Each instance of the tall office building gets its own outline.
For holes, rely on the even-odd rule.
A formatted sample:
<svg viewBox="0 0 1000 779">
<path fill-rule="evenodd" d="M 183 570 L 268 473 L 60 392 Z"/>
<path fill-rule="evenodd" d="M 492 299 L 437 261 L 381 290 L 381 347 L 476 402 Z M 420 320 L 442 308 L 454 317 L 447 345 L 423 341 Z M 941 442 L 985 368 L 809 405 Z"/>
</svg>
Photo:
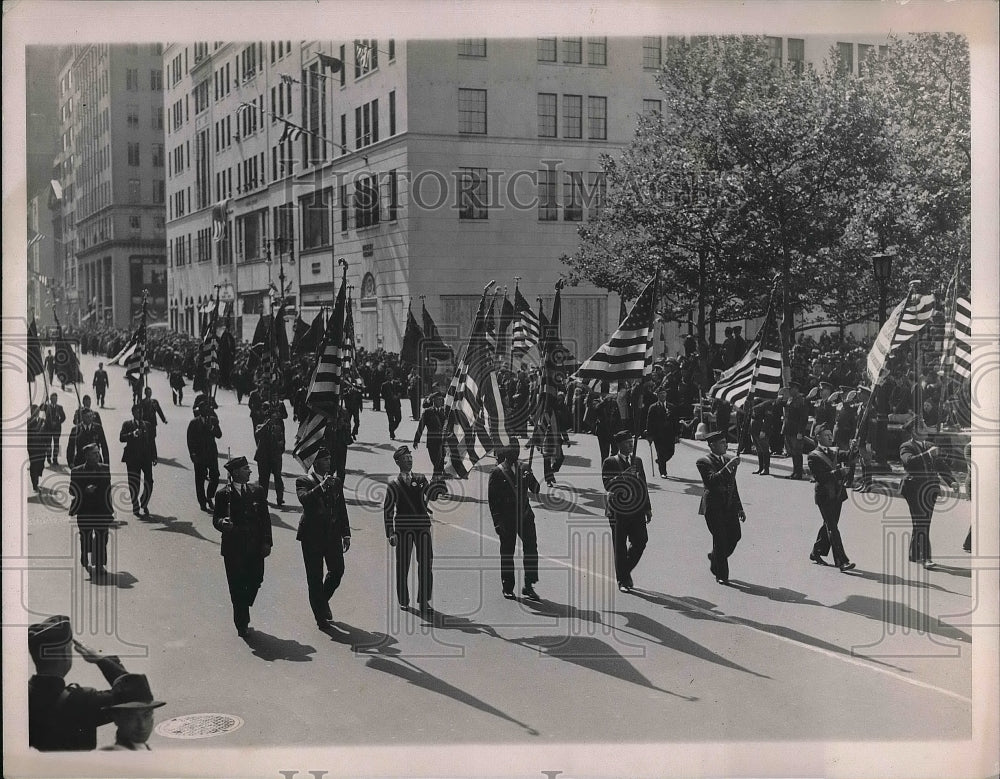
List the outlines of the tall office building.
<svg viewBox="0 0 1000 779">
<path fill-rule="evenodd" d="M 359 343 L 367 348 L 400 349 L 408 304 L 418 313 L 422 299 L 442 330 L 456 341 L 467 335 L 484 282 L 494 279 L 512 295 L 515 280 L 533 308 L 541 296 L 547 314 L 557 278 L 567 270 L 559 258 L 578 247 L 578 225 L 601 208 L 604 194 L 600 155 L 618 153 L 632 140 L 639 114 L 661 109 L 655 78 L 671 38 L 574 38 L 499 40 L 396 41 L 388 40 L 174 44 L 166 46 L 167 185 L 170 324 L 178 330 L 196 334 L 199 314 L 216 293 L 235 300 L 240 333 L 249 337 L 260 314 L 267 313 L 283 273 L 289 297 L 304 312 L 332 302 L 342 257 L 348 262 Z M 562 338 L 581 356 L 591 353 L 617 324 L 618 296 L 585 283 L 562 291 Z M 821 60 L 835 41 L 772 38 L 768 40 L 777 61 Z"/>
<path fill-rule="evenodd" d="M 163 133 L 162 44 L 124 45 L 92 44 L 67 47 L 62 51 L 59 81 L 60 138 L 52 176 L 59 183 L 59 209 L 64 317 L 70 323 L 101 323 L 129 329 L 142 306 L 143 292 L 148 291 L 151 320 L 166 320 L 165 188 Z"/>
</svg>

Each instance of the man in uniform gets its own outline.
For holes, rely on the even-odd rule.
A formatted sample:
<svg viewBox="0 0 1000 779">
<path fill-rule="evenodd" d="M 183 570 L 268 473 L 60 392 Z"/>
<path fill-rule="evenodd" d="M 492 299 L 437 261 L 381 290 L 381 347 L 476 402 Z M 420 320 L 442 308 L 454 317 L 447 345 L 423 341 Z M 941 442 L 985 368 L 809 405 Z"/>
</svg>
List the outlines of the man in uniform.
<svg viewBox="0 0 1000 779">
<path fill-rule="evenodd" d="M 407 393 L 411 408 L 411 420 L 418 421 L 420 414 L 420 378 L 417 369 L 413 368 L 410 373 L 407 382 Z"/>
<path fill-rule="evenodd" d="M 259 483 L 263 489 L 266 496 L 271 478 L 273 476 L 277 506 L 283 506 L 282 458 L 286 445 L 284 423 L 279 411 L 275 409 L 269 412 L 269 416 L 256 430 L 257 447 L 254 458 L 258 465 Z"/>
<path fill-rule="evenodd" d="M 156 445 L 157 429 L 157 416 L 166 425 L 167 421 L 160 405 L 157 400 L 152 397 L 152 389 L 147 386 L 144 391 L 144 397 L 140 404 L 142 408 L 142 417 L 149 427 L 151 434 L 152 457 L 154 466 L 158 461 L 158 454 Z"/>
<path fill-rule="evenodd" d="M 318 627 L 328 628 L 333 618 L 329 602 L 341 582 L 345 569 L 344 555 L 350 547 L 351 534 L 342 481 L 331 473 L 331 454 L 327 448 L 321 447 L 316 453 L 312 466 L 306 476 L 296 479 L 296 494 L 303 508 L 296 537 L 301 544 L 310 605 Z M 327 573 L 323 575 L 324 561 Z"/>
<path fill-rule="evenodd" d="M 148 505 L 153 485 L 152 467 L 153 469 L 152 438 L 149 426 L 142 418 L 143 408 L 137 404 L 132 407 L 132 419 L 123 423 L 120 434 L 120 442 L 125 444 L 122 459 L 126 466 L 129 491 L 134 515 L 139 516 L 141 510 L 147 517 L 149 514 Z M 140 475 L 143 482 L 143 489 L 140 497 Z"/>
<path fill-rule="evenodd" d="M 102 409 L 105 405 L 105 400 L 107 388 L 109 385 L 109 378 L 108 374 L 104 368 L 103 362 L 100 362 L 98 368 L 94 374 L 92 385 L 94 389 L 97 401 Z"/>
<path fill-rule="evenodd" d="M 900 459 L 906 472 L 900 488 L 900 493 L 906 501 L 911 515 L 912 533 L 908 559 L 929 569 L 935 566 L 931 555 L 930 526 L 936 501 L 940 491 L 940 480 L 945 480 L 954 491 L 959 489 L 958 481 L 940 455 L 938 447 L 927 442 L 924 431 L 919 428 L 919 419 L 914 415 L 902 428 L 909 433 L 909 438 L 900 445 Z"/>
<path fill-rule="evenodd" d="M 28 627 L 28 648 L 37 672 L 28 681 L 28 704 L 29 710 L 28 745 L 41 751 L 80 751 L 96 749 L 96 728 L 112 721 L 112 715 L 105 707 L 114 702 L 111 690 L 98 690 L 65 683 L 65 677 L 72 668 L 72 654 L 74 646 L 86 662 L 96 664 L 110 685 L 127 671 L 116 656 L 103 657 L 93 650 L 73 639 L 69 617 L 58 615 Z"/>
<path fill-rule="evenodd" d="M 88 443 L 83 448 L 84 462 L 72 468 L 70 480 L 71 505 L 68 513 L 72 517 L 76 516 L 80 541 L 81 565 L 90 572 L 92 564 L 97 575 L 106 575 L 107 549 L 110 528 L 114 517 L 111 493 L 111 481 L 109 465 L 101 461 L 100 449 L 98 443 Z"/>
<path fill-rule="evenodd" d="M 706 439 L 711 453 L 698 459 L 696 465 L 703 481 L 704 489 L 699 513 L 704 515 L 713 540 L 712 552 L 708 556 L 711 571 L 721 585 L 727 583 L 729 578 L 729 568 L 728 559 L 734 551 L 741 537 L 740 523 L 746 520 L 736 481 L 736 469 L 741 461 L 740 457 L 729 458 L 725 453 L 728 445 L 726 438 L 720 431 L 710 433 Z"/>
<path fill-rule="evenodd" d="M 790 382 L 788 386 L 788 395 L 783 408 L 783 417 L 781 433 L 784 439 L 786 451 L 792 459 L 792 472 L 788 478 L 793 479 L 802 479 L 804 475 L 803 468 L 803 457 L 804 437 L 808 421 L 808 406 L 801 394 L 798 383 Z"/>
<path fill-rule="evenodd" d="M 827 565 L 824 558 L 832 549 L 835 565 L 843 572 L 854 568 L 855 564 L 850 562 L 844 548 L 838 526 L 843 503 L 848 497 L 845 485 L 848 470 L 840 461 L 839 452 L 832 447 L 833 433 L 829 426 L 822 424 L 813 429 L 819 445 L 808 454 L 807 462 L 810 472 L 815 480 L 815 501 L 823 520 L 809 558 L 818 565 Z"/>
<path fill-rule="evenodd" d="M 179 364 L 175 364 L 174 368 L 169 372 L 169 385 L 171 389 L 172 397 L 172 401 L 174 405 L 183 405 L 183 390 L 186 385 L 183 373 Z"/>
<path fill-rule="evenodd" d="M 92 398 L 88 395 L 84 395 L 82 398 L 82 406 L 77 408 L 74 412 L 72 422 L 74 426 L 80 423 L 80 421 L 82 414 L 85 409 L 91 412 L 94 423 L 98 425 L 102 425 L 102 421 L 99 412 L 92 408 Z"/>
<path fill-rule="evenodd" d="M 400 388 L 395 380 L 391 378 L 387 378 L 381 385 L 381 396 L 385 403 L 385 410 L 388 422 L 389 433 L 390 439 L 395 440 L 395 432 L 401 421 L 401 411 Z"/>
<path fill-rule="evenodd" d="M 153 709 L 165 705 L 165 701 L 154 701 L 147 677 L 141 674 L 125 674 L 117 678 L 112 686 L 111 692 L 114 703 L 106 708 L 110 712 L 117 727 L 115 744 L 102 748 L 102 751 L 150 751 L 147 741 L 153 730 Z"/>
<path fill-rule="evenodd" d="M 538 554 L 534 513 L 528 500 L 528 493 L 538 494 L 541 487 L 529 469 L 520 465 L 519 460 L 520 447 L 516 439 L 512 439 L 510 445 L 497 452 L 500 463 L 491 473 L 488 484 L 488 502 L 495 530 L 500 540 L 501 580 L 503 598 L 514 599 L 515 577 L 514 556 L 517 538 L 521 537 L 524 575 L 524 584 L 520 594 L 531 600 L 541 600 L 532 586 L 538 581 Z"/>
<path fill-rule="evenodd" d="M 598 440 L 600 455 L 602 463 L 610 456 L 618 453 L 614 443 L 614 434 L 621 421 L 617 403 L 612 396 L 606 394 L 597 404 L 593 411 L 592 417 L 593 421 L 591 426 Z"/>
<path fill-rule="evenodd" d="M 27 422 L 26 439 L 29 462 L 29 474 L 33 490 L 39 492 L 39 480 L 43 474 L 46 460 L 46 449 L 49 445 L 49 436 L 45 426 L 45 419 L 40 407 L 33 403 L 30 407 L 29 418 Z"/>
<path fill-rule="evenodd" d="M 249 633 L 250 611 L 263 580 L 265 558 L 270 554 L 273 542 L 270 518 L 267 510 L 266 495 L 262 487 L 249 483 L 251 468 L 246 458 L 242 456 L 231 459 L 225 465 L 231 481 L 216 494 L 213 526 L 222 533 L 221 548 L 233 610 L 233 619 L 239 636 L 244 637 Z"/>
<path fill-rule="evenodd" d="M 831 400 L 833 392 L 833 385 L 826 381 L 821 381 L 818 386 L 817 391 L 818 398 L 814 407 L 814 421 L 810 436 L 816 439 L 818 427 L 822 425 L 832 432 L 836 420 L 837 408 Z"/>
<path fill-rule="evenodd" d="M 654 444 L 656 452 L 656 461 L 660 477 L 667 478 L 666 464 L 675 454 L 675 444 L 680 434 L 680 427 L 673 408 L 666 403 L 667 391 L 662 388 L 657 391 L 657 402 L 650 407 L 646 419 L 645 438 Z"/>
<path fill-rule="evenodd" d="M 351 434 L 351 438 L 356 438 L 358 434 L 360 425 L 360 415 L 363 403 L 363 396 L 358 386 L 347 380 L 344 385 L 343 407 L 352 423 Z"/>
<path fill-rule="evenodd" d="M 210 512 L 214 510 L 214 499 L 220 479 L 218 464 L 218 451 L 216 442 L 222 435 L 218 418 L 207 403 L 194 406 L 194 416 L 187 429 L 187 444 L 191 461 L 193 465 L 197 500 L 202 511 Z"/>
<path fill-rule="evenodd" d="M 438 480 L 444 478 L 444 468 L 445 458 L 444 454 L 445 422 L 445 416 L 443 406 L 444 396 L 439 392 L 433 392 L 429 398 L 430 404 L 424 409 L 417 426 L 413 442 L 413 449 L 416 450 L 420 441 L 422 433 L 426 428 L 427 434 L 427 449 L 433 468 L 432 479 Z"/>
<path fill-rule="evenodd" d="M 87 445 L 93 443 L 98 445 L 102 462 L 109 464 L 110 458 L 108 446 L 103 428 L 95 418 L 97 412 L 85 407 L 80 410 L 80 421 L 72 427 L 68 440 L 67 451 L 67 462 L 71 468 L 82 463 L 84 459 L 83 450 Z"/>
<path fill-rule="evenodd" d="M 55 361 L 53 353 L 50 348 L 47 352 L 44 362 L 44 367 L 48 375 L 48 382 L 51 386 L 54 382 Z"/>
<path fill-rule="evenodd" d="M 413 458 L 409 447 L 404 445 L 395 450 L 393 457 L 399 469 L 399 475 L 389 482 L 383 508 L 385 531 L 390 546 L 395 547 L 396 569 L 396 590 L 400 609 L 408 609 L 409 603 L 408 575 L 412 555 L 415 548 L 418 567 L 418 588 L 417 599 L 421 612 L 430 611 L 433 580 L 432 568 L 433 562 L 432 538 L 428 502 L 430 498 L 429 483 L 424 475 L 412 473 Z"/>
<path fill-rule="evenodd" d="M 631 573 L 640 560 L 648 540 L 646 525 L 651 521 L 652 514 L 644 468 L 641 458 L 633 456 L 633 442 L 631 433 L 625 429 L 616 434 L 614 441 L 619 452 L 605 459 L 602 466 L 602 480 L 607 493 L 606 512 L 611 526 L 616 574 L 619 590 L 626 593 L 634 587 Z"/>
<path fill-rule="evenodd" d="M 59 442 L 62 426 L 66 419 L 65 411 L 59 403 L 57 393 L 52 393 L 49 400 L 42 408 L 44 412 L 46 424 L 46 430 L 49 436 L 49 445 L 46 451 L 46 455 L 51 465 L 58 465 Z"/>
</svg>

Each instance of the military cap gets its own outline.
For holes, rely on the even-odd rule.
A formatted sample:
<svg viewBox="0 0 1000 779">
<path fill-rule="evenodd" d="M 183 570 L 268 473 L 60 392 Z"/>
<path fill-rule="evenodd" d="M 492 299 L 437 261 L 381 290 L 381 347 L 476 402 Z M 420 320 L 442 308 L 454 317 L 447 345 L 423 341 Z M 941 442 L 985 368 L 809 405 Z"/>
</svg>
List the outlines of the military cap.
<svg viewBox="0 0 1000 779">
<path fill-rule="evenodd" d="M 831 426 L 825 423 L 821 423 L 816 425 L 813 431 L 814 435 L 818 436 L 821 432 L 828 431 L 832 431 Z"/>
<path fill-rule="evenodd" d="M 403 456 L 411 454 L 411 451 L 409 447 L 404 444 L 396 449 L 393 455 L 393 458 L 398 464 Z"/>
<path fill-rule="evenodd" d="M 806 400 L 812 400 L 816 399 L 819 395 L 819 387 L 815 387 L 811 388 L 806 396 Z"/>
<path fill-rule="evenodd" d="M 238 469 L 249 465 L 247 458 L 244 456 L 239 456 L 234 458 L 233 458 L 226 462 L 224 467 L 231 473 Z"/>
<path fill-rule="evenodd" d="M 69 617 L 62 615 L 56 615 L 48 618 L 42 622 L 30 625 L 28 629 L 28 641 L 29 651 L 33 656 L 37 656 L 43 647 L 59 648 L 69 644 L 72 639 L 72 632 Z"/>
<path fill-rule="evenodd" d="M 317 460 L 326 458 L 327 459 L 331 458 L 331 454 L 328 448 L 322 446 L 316 451 L 314 459 Z"/>
<path fill-rule="evenodd" d="M 832 392 L 828 399 L 832 403 L 836 403 L 841 401 L 842 395 L 841 391 L 837 390 L 837 391 Z"/>
<path fill-rule="evenodd" d="M 917 415 L 913 414 L 905 421 L 900 424 L 900 428 L 901 430 L 909 432 L 915 429 L 917 419 Z"/>
<path fill-rule="evenodd" d="M 823 380 L 819 382 L 819 388 L 824 389 L 828 389 L 833 390 L 834 386 L 831 382 Z"/>
<path fill-rule="evenodd" d="M 858 385 L 856 389 L 860 392 L 866 393 L 870 393 L 872 392 L 872 388 L 862 385 Z"/>
<path fill-rule="evenodd" d="M 715 431 L 707 434 L 704 440 L 710 444 L 716 441 L 722 440 L 726 440 L 726 434 L 722 431 Z"/>
<path fill-rule="evenodd" d="M 149 709 L 164 706 L 166 702 L 154 700 L 151 691 L 146 675 L 126 673 L 118 677 L 113 683 L 111 691 L 114 703 L 104 708 L 111 710 L 140 709 Z"/>
<path fill-rule="evenodd" d="M 851 403 L 855 402 L 858 398 L 860 394 L 855 390 L 851 390 L 845 397 L 845 403 Z"/>
<path fill-rule="evenodd" d="M 622 441 L 630 440 L 633 436 L 631 432 L 627 430 L 621 430 L 614 434 L 613 439 L 614 443 L 618 444 L 624 442 Z"/>
<path fill-rule="evenodd" d="M 94 442 L 83 445 L 80 450 L 80 452 L 85 453 L 92 451 L 100 451 L 100 448 L 98 444 Z"/>
</svg>

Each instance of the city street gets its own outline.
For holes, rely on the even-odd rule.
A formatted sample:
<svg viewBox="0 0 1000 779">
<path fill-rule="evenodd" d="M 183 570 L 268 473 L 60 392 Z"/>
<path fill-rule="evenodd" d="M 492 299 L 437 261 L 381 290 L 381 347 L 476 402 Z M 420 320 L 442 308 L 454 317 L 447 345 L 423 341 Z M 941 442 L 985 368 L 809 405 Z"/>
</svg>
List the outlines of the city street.
<svg viewBox="0 0 1000 779">
<path fill-rule="evenodd" d="M 628 595 L 616 590 L 596 438 L 575 434 L 556 488 L 544 488 L 536 507 L 541 566 L 538 603 L 501 598 L 498 548 L 485 497 L 491 457 L 466 481 L 448 480 L 452 495 L 434 504 L 434 615 L 426 619 L 397 607 L 381 509 L 386 480 L 397 471 L 390 456 L 397 443 L 411 443 L 415 426 L 406 403 L 398 441 L 389 441 L 385 415 L 365 404 L 358 442 L 349 450 L 346 492 L 353 536 L 345 578 L 331 602 L 337 631 L 319 632 L 310 613 L 296 527 L 300 514 L 293 481 L 303 470 L 291 456 L 296 424 L 286 421 L 285 507 L 270 509 L 275 543 L 245 641 L 234 629 L 218 535 L 196 501 L 185 436 L 194 394 L 188 386 L 182 408 L 172 405 L 165 374 L 155 371 L 149 381 L 170 423 L 158 427 L 159 460 L 148 519 L 130 514 L 118 433 L 131 401 L 121 367 L 110 367 L 109 408 L 99 409 L 108 438 L 120 527 L 113 533 L 109 580 L 95 583 L 79 565 L 75 525 L 68 517 L 68 470 L 46 468 L 42 497 L 31 494 L 25 457 L 23 548 L 34 569 L 24 576 L 25 604 L 39 617 L 68 613 L 81 640 L 106 653 L 119 654 L 129 671 L 147 674 L 156 697 L 167 702 L 155 719 L 219 712 L 242 718 L 243 727 L 208 739 L 182 740 L 153 733 L 152 749 L 397 744 L 620 742 L 949 740 L 971 738 L 973 685 L 970 628 L 978 595 L 969 557 L 960 548 L 970 525 L 970 502 L 945 496 L 931 525 L 937 571 L 906 562 L 910 523 L 905 502 L 885 491 L 850 497 L 840 523 L 846 549 L 858 568 L 846 574 L 807 559 L 820 521 L 810 481 L 788 481 L 789 460 L 775 459 L 771 476 L 754 476 L 755 459 L 745 458 L 738 479 L 748 518 L 731 564 L 730 586 L 719 585 L 708 571 L 710 536 L 697 510 L 702 486 L 694 463 L 706 445 L 691 441 L 679 443 L 666 480 L 657 478 L 646 442 L 640 442 L 654 508 L 647 550 L 634 575 L 636 590 Z M 220 469 L 228 454 L 254 457 L 249 415 L 231 391 L 219 390 Z M 103 687 L 99 672 L 77 659 L 67 680 Z M 424 446 L 415 452 L 415 471 L 431 472 Z M 69 418 L 78 404 L 73 392 L 59 392 Z M 81 364 L 88 384 L 98 359 L 87 354 Z M 112 743 L 114 727 L 99 729 L 98 743 Z M 69 423 L 62 430 L 60 461 L 64 462 Z"/>
</svg>

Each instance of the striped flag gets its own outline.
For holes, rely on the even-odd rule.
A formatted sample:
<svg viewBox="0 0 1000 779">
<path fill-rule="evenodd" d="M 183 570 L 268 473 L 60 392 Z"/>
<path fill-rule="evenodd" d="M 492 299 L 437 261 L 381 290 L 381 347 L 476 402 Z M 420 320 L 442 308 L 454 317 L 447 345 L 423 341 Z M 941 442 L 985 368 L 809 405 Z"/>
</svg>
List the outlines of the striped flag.
<svg viewBox="0 0 1000 779">
<path fill-rule="evenodd" d="M 616 384 L 623 381 L 640 378 L 651 373 L 653 360 L 654 308 L 658 295 L 658 277 L 654 276 L 645 287 L 626 318 L 607 343 L 601 346 L 577 371 L 576 378 L 590 382 L 593 387 L 604 381 Z"/>
<path fill-rule="evenodd" d="M 881 329 L 867 357 L 867 370 L 868 376 L 873 385 L 880 383 L 886 376 L 885 366 L 889 356 L 897 347 L 914 337 L 929 321 L 935 309 L 934 295 L 919 295 L 910 293 L 896 306 Z"/>
<path fill-rule="evenodd" d="M 954 321 L 954 372 L 966 378 L 971 377 L 971 303 L 967 298 L 957 297 Z"/>
<path fill-rule="evenodd" d="M 36 231 L 29 227 L 28 230 L 28 237 L 27 248 L 30 249 L 34 245 L 42 240 L 46 237 L 45 235 Z"/>
<path fill-rule="evenodd" d="M 215 244 L 220 242 L 225 238 L 226 231 L 228 200 L 224 200 L 213 206 L 212 214 L 212 237 Z"/>
<path fill-rule="evenodd" d="M 295 141 L 299 139 L 303 132 L 303 128 L 285 119 L 281 119 L 284 125 L 282 133 L 278 141 L 279 144 L 288 141 Z"/>
<path fill-rule="evenodd" d="M 38 335 L 36 323 L 33 316 L 27 330 L 27 356 L 26 365 L 28 382 L 33 383 L 36 376 L 43 374 L 43 362 L 41 346 L 41 342 Z"/>
<path fill-rule="evenodd" d="M 525 353 L 540 342 L 540 323 L 538 317 L 533 311 L 517 287 L 515 287 L 514 304 L 512 350 L 515 355 Z"/>
<path fill-rule="evenodd" d="M 353 314 L 353 307 L 351 298 L 347 298 L 344 326 L 343 350 L 342 359 L 342 369 L 345 376 L 353 374 L 355 369 L 356 353 L 355 332 Z"/>
<path fill-rule="evenodd" d="M 782 381 L 782 365 L 779 330 L 773 307 L 769 307 L 763 323 L 755 339 L 747 351 L 738 362 L 726 371 L 708 391 L 708 397 L 726 400 L 737 408 L 742 408 L 751 394 L 754 401 L 762 399 L 777 397 Z"/>
<path fill-rule="evenodd" d="M 498 327 L 498 337 L 497 356 L 504 356 L 510 354 L 511 348 L 511 337 L 508 331 L 510 330 L 514 320 L 514 315 L 515 311 L 513 305 L 510 301 L 505 290 L 503 301 L 500 308 Z"/>
<path fill-rule="evenodd" d="M 498 346 L 497 327 L 495 312 L 495 298 L 491 302 L 486 318 L 485 331 L 485 336 L 487 344 L 493 354 L 495 354 Z"/>
<path fill-rule="evenodd" d="M 322 414 L 309 410 L 305 419 L 301 422 L 296 435 L 294 448 L 292 453 L 294 458 L 307 470 L 312 466 L 316 453 L 323 443 L 327 428 L 327 419 Z"/>
</svg>

